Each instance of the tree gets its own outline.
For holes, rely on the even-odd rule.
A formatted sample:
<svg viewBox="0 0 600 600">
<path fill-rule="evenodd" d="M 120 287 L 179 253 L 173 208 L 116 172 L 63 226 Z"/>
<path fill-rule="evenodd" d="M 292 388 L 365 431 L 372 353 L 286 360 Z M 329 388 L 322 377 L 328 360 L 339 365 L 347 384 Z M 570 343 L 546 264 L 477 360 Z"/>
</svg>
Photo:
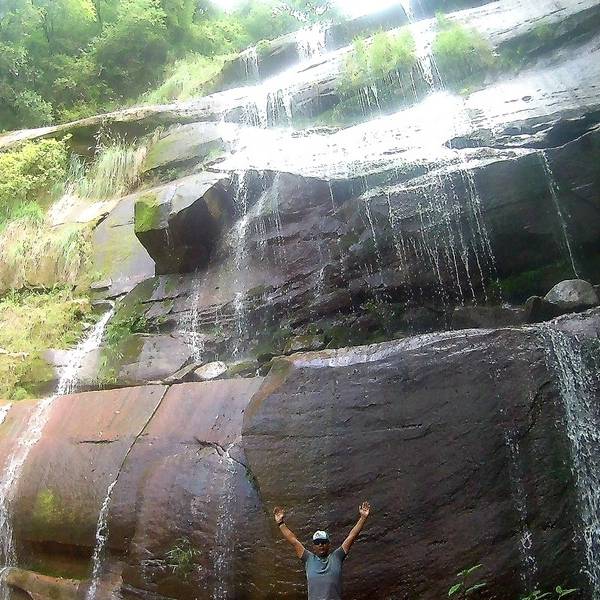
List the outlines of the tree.
<svg viewBox="0 0 600 600">
<path fill-rule="evenodd" d="M 168 54 L 166 15 L 159 0 L 122 0 L 116 21 L 106 27 L 96 44 L 94 52 L 101 79 L 122 97 L 136 96 L 161 77 Z"/>
</svg>

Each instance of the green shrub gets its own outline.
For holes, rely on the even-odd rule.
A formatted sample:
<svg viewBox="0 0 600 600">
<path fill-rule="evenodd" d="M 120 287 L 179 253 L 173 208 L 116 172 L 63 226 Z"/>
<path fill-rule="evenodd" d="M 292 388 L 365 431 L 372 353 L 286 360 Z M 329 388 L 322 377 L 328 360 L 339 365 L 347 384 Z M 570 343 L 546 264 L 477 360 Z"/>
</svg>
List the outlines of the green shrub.
<svg viewBox="0 0 600 600">
<path fill-rule="evenodd" d="M 32 202 L 44 207 L 52 199 L 56 186 L 61 184 L 67 174 L 68 153 L 65 141 L 50 140 L 35 142 L 27 142 L 18 149 L 0 154 L 0 225 L 12 219 L 14 215 L 33 214 Z M 23 208 L 26 203 L 29 208 Z"/>
<path fill-rule="evenodd" d="M 362 88 L 383 82 L 395 75 L 409 75 L 416 62 L 414 38 L 407 28 L 396 34 L 381 32 L 375 35 L 370 43 L 358 37 L 354 42 L 353 49 L 345 63 L 339 90 L 345 96 L 352 95 Z M 394 85 L 391 79 L 388 84 Z"/>
<path fill-rule="evenodd" d="M 201 96 L 205 93 L 207 85 L 221 70 L 226 60 L 226 56 L 216 56 L 211 58 L 197 54 L 191 54 L 186 57 L 177 61 L 171 66 L 163 83 L 155 89 L 143 95 L 140 100 L 144 103 L 155 104 L 162 104 Z"/>
<path fill-rule="evenodd" d="M 433 44 L 433 55 L 442 79 L 451 87 L 457 89 L 481 84 L 487 74 L 497 69 L 498 62 L 490 44 L 476 30 L 466 28 L 458 24 L 451 24 L 442 18 L 437 20 L 440 27 Z"/>
</svg>

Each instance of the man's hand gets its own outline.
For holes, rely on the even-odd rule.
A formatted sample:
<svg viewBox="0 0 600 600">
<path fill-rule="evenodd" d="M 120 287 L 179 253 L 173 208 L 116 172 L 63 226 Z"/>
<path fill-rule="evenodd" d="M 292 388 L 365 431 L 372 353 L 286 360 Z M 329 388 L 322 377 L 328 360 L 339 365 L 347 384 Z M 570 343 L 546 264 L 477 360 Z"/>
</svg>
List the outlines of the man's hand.
<svg viewBox="0 0 600 600">
<path fill-rule="evenodd" d="M 275 507 L 273 512 L 275 521 L 279 526 L 284 520 L 285 516 L 285 512 L 283 508 L 279 507 Z"/>
<path fill-rule="evenodd" d="M 369 503 L 370 502 L 364 501 L 359 507 L 359 512 L 360 516 L 366 519 L 370 514 L 370 511 L 371 507 Z"/>
</svg>

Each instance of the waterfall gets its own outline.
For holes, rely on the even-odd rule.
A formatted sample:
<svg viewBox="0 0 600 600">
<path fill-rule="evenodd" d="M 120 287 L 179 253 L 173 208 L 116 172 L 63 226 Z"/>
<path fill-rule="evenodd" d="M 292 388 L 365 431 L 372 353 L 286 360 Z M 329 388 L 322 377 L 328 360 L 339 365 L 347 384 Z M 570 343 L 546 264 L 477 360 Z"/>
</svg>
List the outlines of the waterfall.
<svg viewBox="0 0 600 600">
<path fill-rule="evenodd" d="M 510 463 L 509 468 L 509 475 L 512 491 L 513 501 L 518 514 L 520 531 L 519 540 L 522 568 L 521 577 L 525 591 L 534 590 L 536 585 L 537 564 L 533 550 L 533 539 L 531 530 L 528 524 L 527 497 L 522 478 L 522 471 L 519 440 L 516 431 L 505 432 L 505 442 L 509 452 Z"/>
<path fill-rule="evenodd" d="M 571 466 L 576 482 L 579 515 L 582 523 L 582 536 L 585 552 L 586 566 L 584 570 L 590 583 L 593 600 L 600 600 L 600 410 L 598 403 L 597 372 L 587 364 L 582 352 L 582 344 L 578 339 L 554 328 L 550 325 L 545 325 L 542 329 L 542 334 L 546 342 L 548 360 L 557 377 L 558 385 L 566 416 L 566 430 L 570 444 L 571 454 Z"/>
<path fill-rule="evenodd" d="M 12 406 L 12 404 L 11 403 L 0 406 L 0 425 L 3 423 L 6 417 Z"/>
<path fill-rule="evenodd" d="M 575 277 L 579 279 L 579 275 L 576 266 L 567 225 L 561 208 L 559 196 L 559 188 L 557 184 L 545 151 L 541 149 L 540 156 L 548 184 L 549 191 L 556 211 L 564 241 Z"/>
<path fill-rule="evenodd" d="M 258 55 L 257 48 L 253 46 L 241 52 L 240 57 L 244 66 L 244 70 L 245 74 L 247 80 L 255 81 L 259 79 L 259 74 Z"/>
<path fill-rule="evenodd" d="M 324 51 L 326 47 L 326 38 L 327 28 L 323 23 L 318 23 L 310 27 L 299 30 L 296 34 L 296 42 L 298 54 L 302 62 L 306 62 L 321 55 Z"/>
<path fill-rule="evenodd" d="M 10 519 L 10 507 L 11 495 L 17 484 L 30 452 L 40 439 L 55 401 L 58 397 L 75 392 L 79 369 L 85 356 L 100 346 L 106 326 L 114 312 L 114 308 L 104 314 L 88 334 L 68 355 L 67 363 L 60 372 L 59 381 L 55 394 L 38 402 L 33 410 L 25 428 L 18 440 L 16 446 L 6 465 L 0 481 L 0 564 L 9 567 L 16 564 L 16 555 L 14 545 L 12 527 Z M 0 598 L 4 600 L 8 599 L 8 589 L 3 584 Z"/>
</svg>

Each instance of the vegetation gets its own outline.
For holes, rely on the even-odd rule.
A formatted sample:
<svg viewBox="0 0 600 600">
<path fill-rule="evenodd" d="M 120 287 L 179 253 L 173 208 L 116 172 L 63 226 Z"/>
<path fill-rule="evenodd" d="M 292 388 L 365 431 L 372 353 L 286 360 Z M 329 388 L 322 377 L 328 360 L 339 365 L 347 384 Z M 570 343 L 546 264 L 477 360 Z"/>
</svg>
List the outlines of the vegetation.
<svg viewBox="0 0 600 600">
<path fill-rule="evenodd" d="M 498 68 L 498 61 L 489 42 L 482 37 L 476 30 L 466 28 L 459 24 L 450 22 L 442 17 L 438 17 L 439 30 L 433 44 L 433 55 L 439 71 L 446 84 L 452 88 L 459 90 L 481 85 L 487 74 L 494 71 Z"/>
<path fill-rule="evenodd" d="M 83 287 L 90 283 L 91 249 L 90 228 L 80 225 L 66 225 L 55 228 L 48 227 L 44 219 L 33 221 L 28 218 L 16 219 L 6 226 L 0 235 L 0 290 L 20 289 L 26 286 L 52 287 L 57 284 L 75 287 Z"/>
<path fill-rule="evenodd" d="M 448 593 L 448 597 L 453 597 L 460 598 L 464 600 L 475 592 L 487 586 L 487 582 L 481 582 L 475 581 L 474 575 L 483 565 L 479 564 L 473 566 L 458 573 L 456 577 L 459 581 L 450 587 Z"/>
<path fill-rule="evenodd" d="M 10 152 L 0 153 L 0 229 L 13 219 L 39 221 L 43 214 L 42 207 L 46 207 L 55 196 L 66 176 L 68 164 L 68 153 L 65 141 L 44 140 L 37 142 L 29 142 Z"/>
<path fill-rule="evenodd" d="M 105 199 L 119 197 L 134 189 L 139 182 L 142 167 L 146 154 L 146 145 L 129 144 L 122 140 L 113 140 L 105 145 L 99 145 L 94 161 L 86 170 L 84 165 L 76 159 L 71 167 L 70 182 L 72 191 L 79 197 L 85 199 Z"/>
<path fill-rule="evenodd" d="M 185 538 L 181 538 L 176 541 L 174 546 L 166 553 L 167 563 L 172 573 L 181 579 L 186 580 L 191 573 L 193 572 L 196 558 L 200 553 L 198 549 L 194 548 L 189 539 Z"/>
<path fill-rule="evenodd" d="M 228 56 L 220 55 L 209 57 L 196 53 L 191 53 L 185 57 L 174 62 L 166 71 L 164 82 L 155 89 L 148 92 L 140 98 L 140 102 L 151 104 L 165 104 L 180 100 L 185 100 L 197 96 L 201 96 L 209 91 L 207 86 L 221 70 Z"/>
<path fill-rule="evenodd" d="M 54 375 L 52 370 L 41 358 L 42 352 L 49 348 L 65 349 L 74 345 L 82 335 L 83 321 L 90 313 L 90 304 L 87 297 L 74 294 L 70 288 L 55 288 L 49 291 L 25 290 L 21 292 L 11 292 L 0 300 L 0 397 L 15 400 L 36 396 L 47 391 L 43 389 L 44 383 L 51 381 Z"/>
<path fill-rule="evenodd" d="M 403 103 L 410 96 L 415 94 L 412 85 L 411 73 L 416 63 L 415 43 L 410 30 L 406 28 L 397 33 L 379 32 L 369 41 L 358 37 L 354 42 L 353 49 L 346 59 L 342 76 L 337 90 L 340 97 L 340 103 L 329 116 L 330 123 L 334 123 L 344 117 L 363 114 L 373 107 L 378 109 Z"/>
<path fill-rule="evenodd" d="M 264 38 L 272 38 L 300 27 L 307 21 L 332 17 L 330 3 L 324 0 L 247 0 L 233 13 L 220 12 L 210 0 L 3 0 L 0 23 L 0 130 L 47 125 L 97 113 L 136 98 L 159 84 L 168 68 L 167 82 L 181 66 L 167 67 L 191 53 L 213 63 L 210 69 L 216 69 L 220 59 L 215 56 L 237 51 Z"/>
</svg>

